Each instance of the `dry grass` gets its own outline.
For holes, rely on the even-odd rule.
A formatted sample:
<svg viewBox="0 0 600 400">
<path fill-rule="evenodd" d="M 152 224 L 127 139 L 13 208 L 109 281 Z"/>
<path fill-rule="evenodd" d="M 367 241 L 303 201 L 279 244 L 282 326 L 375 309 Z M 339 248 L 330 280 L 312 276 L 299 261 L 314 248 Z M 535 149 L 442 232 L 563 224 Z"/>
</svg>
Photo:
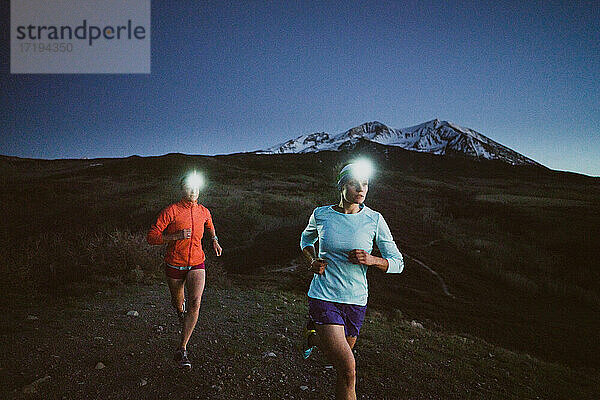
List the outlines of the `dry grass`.
<svg viewBox="0 0 600 400">
<path fill-rule="evenodd" d="M 1 288 L 6 295 L 26 292 L 35 295 L 77 283 L 91 291 L 96 283 L 113 284 L 138 279 L 139 271 L 148 279 L 161 276 L 162 248 L 145 244 L 145 235 L 160 209 L 179 198 L 176 186 L 179 175 L 192 167 L 204 170 L 210 183 L 200 199 L 211 211 L 225 252 L 238 254 L 230 259 L 247 268 L 247 259 L 259 259 L 251 268 L 267 265 L 284 265 L 299 255 L 298 236 L 314 207 L 337 201 L 333 180 L 340 163 L 355 156 L 339 152 L 275 157 L 250 155 L 203 157 L 172 155 L 161 157 L 102 160 L 103 166 L 90 168 L 87 161 L 23 161 L 0 164 L 6 173 L 0 182 L 0 213 L 8 217 L 0 221 L 0 266 L 5 277 Z M 596 242 L 600 234 L 600 186 L 597 181 L 570 175 L 564 176 L 545 171 L 509 168 L 503 165 L 455 161 L 422 154 L 390 153 L 385 156 L 372 155 L 382 173 L 372 181 L 368 205 L 384 214 L 402 250 L 433 264 L 458 296 L 481 296 L 466 299 L 474 304 L 489 301 L 482 293 L 462 293 L 455 288 L 490 288 L 508 297 L 518 295 L 543 310 L 538 297 L 548 296 L 589 317 L 600 304 L 600 256 Z M 420 283 L 427 279 L 408 268 L 399 280 L 410 290 L 406 300 L 398 299 L 399 284 L 391 285 L 378 301 L 405 308 L 416 292 L 426 298 L 416 301 L 412 312 L 421 312 L 440 290 Z M 446 309 L 438 304 L 431 308 L 430 317 L 439 321 L 461 318 L 468 310 Z M 229 285 L 226 271 L 233 267 L 210 260 L 222 271 L 223 285 Z M 584 355 L 586 344 L 576 344 L 572 358 Z M 481 333 L 499 337 L 484 326 Z M 426 246 L 433 241 L 442 241 L 440 246 Z M 303 288 L 304 283 L 293 282 L 294 288 Z M 547 350 L 557 342 L 549 340 Z M 489 307 L 504 307 L 490 302 Z M 595 324 L 586 320 L 586 327 Z M 538 330 L 549 331 L 545 325 Z"/>
</svg>

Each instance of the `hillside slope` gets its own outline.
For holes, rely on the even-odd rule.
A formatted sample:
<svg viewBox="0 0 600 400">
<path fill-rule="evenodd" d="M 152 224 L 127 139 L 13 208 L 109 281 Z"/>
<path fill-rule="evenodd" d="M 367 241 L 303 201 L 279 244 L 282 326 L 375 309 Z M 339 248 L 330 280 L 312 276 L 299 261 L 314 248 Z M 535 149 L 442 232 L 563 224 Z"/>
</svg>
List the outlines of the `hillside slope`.
<svg viewBox="0 0 600 400">
<path fill-rule="evenodd" d="M 35 313 L 36 301 L 52 294 L 58 301 L 76 294 L 82 300 L 91 298 L 96 286 L 110 284 L 121 290 L 123 282 L 130 282 L 140 273 L 161 280 L 162 247 L 146 245 L 145 235 L 160 209 L 178 198 L 177 182 L 182 173 L 194 168 L 204 172 L 209 183 L 200 200 L 211 210 L 224 250 L 222 265 L 230 275 L 243 273 L 231 283 L 251 290 L 243 296 L 256 296 L 254 289 L 269 286 L 274 292 L 305 296 L 308 279 L 299 271 L 290 270 L 299 254 L 298 237 L 314 207 L 337 201 L 334 179 L 341 165 L 358 156 L 371 157 L 378 169 L 371 183 L 366 204 L 384 215 L 406 260 L 405 272 L 393 277 L 371 272 L 369 306 L 390 321 L 389 331 L 403 331 L 392 320 L 420 320 L 433 335 L 466 337 L 538 359 L 593 378 L 600 369 L 598 334 L 600 327 L 600 248 L 596 245 L 600 232 L 600 179 L 532 167 L 514 167 L 502 162 L 440 157 L 359 140 L 351 151 L 272 155 L 240 154 L 214 157 L 171 154 L 159 157 L 133 157 L 118 159 L 41 161 L 3 158 L 0 196 L 0 267 L 4 278 L 0 283 L 2 310 L 16 310 L 2 319 L 3 348 L 8 362 L 2 371 L 9 386 L 22 371 L 19 364 L 26 364 L 37 342 L 18 347 L 21 329 L 28 334 L 46 325 L 25 325 L 26 314 L 54 315 L 58 308 Z M 488 364 L 464 365 L 459 370 L 489 375 Z M 565 389 L 584 390 L 578 380 L 566 380 Z M 247 332 L 238 326 L 227 325 L 237 337 Z M 403 363 L 391 368 L 394 378 L 402 374 Z M 98 317 L 108 323 L 120 313 Z M 84 312 L 66 322 L 75 325 Z M 442 279 L 452 297 L 446 294 L 438 278 Z M 365 358 L 367 364 L 376 362 L 378 358 Z"/>
</svg>

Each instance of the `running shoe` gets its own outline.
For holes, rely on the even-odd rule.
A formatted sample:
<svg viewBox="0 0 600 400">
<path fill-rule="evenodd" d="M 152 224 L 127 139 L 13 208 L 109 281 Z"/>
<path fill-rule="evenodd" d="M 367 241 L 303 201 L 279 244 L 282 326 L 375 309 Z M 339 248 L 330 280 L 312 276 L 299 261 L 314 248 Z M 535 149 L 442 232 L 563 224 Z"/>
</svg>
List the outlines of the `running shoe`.
<svg viewBox="0 0 600 400">
<path fill-rule="evenodd" d="M 304 333 L 303 338 L 301 350 L 302 356 L 304 360 L 308 359 L 316 347 L 315 345 L 311 345 L 311 340 L 316 337 L 316 332 L 314 323 L 311 319 L 307 323 Z"/>
<path fill-rule="evenodd" d="M 186 349 L 177 349 L 174 356 L 174 361 L 177 363 L 180 368 L 191 369 L 192 365 L 188 358 L 188 354 Z"/>
</svg>

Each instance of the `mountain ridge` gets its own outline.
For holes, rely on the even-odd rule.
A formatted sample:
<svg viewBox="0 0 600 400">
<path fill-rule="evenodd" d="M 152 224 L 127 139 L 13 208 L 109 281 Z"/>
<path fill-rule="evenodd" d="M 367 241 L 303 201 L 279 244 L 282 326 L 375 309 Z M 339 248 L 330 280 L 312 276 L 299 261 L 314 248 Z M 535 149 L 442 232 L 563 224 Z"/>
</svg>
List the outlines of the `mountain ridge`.
<svg viewBox="0 0 600 400">
<path fill-rule="evenodd" d="M 253 153 L 264 154 L 302 153 L 330 150 L 337 151 L 347 148 L 362 139 L 388 146 L 400 147 L 410 151 L 425 152 L 440 155 L 455 154 L 462 154 L 472 158 L 494 160 L 500 160 L 513 165 L 530 165 L 543 167 L 539 163 L 507 147 L 472 129 L 463 127 L 452 122 L 435 119 L 405 128 L 398 129 L 377 121 L 366 122 L 335 135 L 324 132 L 316 132 L 299 136 L 282 143 Z"/>
</svg>

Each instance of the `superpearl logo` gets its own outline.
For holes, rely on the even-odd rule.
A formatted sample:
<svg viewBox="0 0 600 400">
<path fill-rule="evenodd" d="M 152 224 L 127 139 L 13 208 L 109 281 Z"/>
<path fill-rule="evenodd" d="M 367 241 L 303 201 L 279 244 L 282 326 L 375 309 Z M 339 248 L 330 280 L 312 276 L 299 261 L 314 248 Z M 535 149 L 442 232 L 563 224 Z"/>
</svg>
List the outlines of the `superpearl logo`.
<svg viewBox="0 0 600 400">
<path fill-rule="evenodd" d="M 11 0 L 11 73 L 16 74 L 31 73 L 150 73 L 150 0 L 71 0 Z"/>
</svg>

